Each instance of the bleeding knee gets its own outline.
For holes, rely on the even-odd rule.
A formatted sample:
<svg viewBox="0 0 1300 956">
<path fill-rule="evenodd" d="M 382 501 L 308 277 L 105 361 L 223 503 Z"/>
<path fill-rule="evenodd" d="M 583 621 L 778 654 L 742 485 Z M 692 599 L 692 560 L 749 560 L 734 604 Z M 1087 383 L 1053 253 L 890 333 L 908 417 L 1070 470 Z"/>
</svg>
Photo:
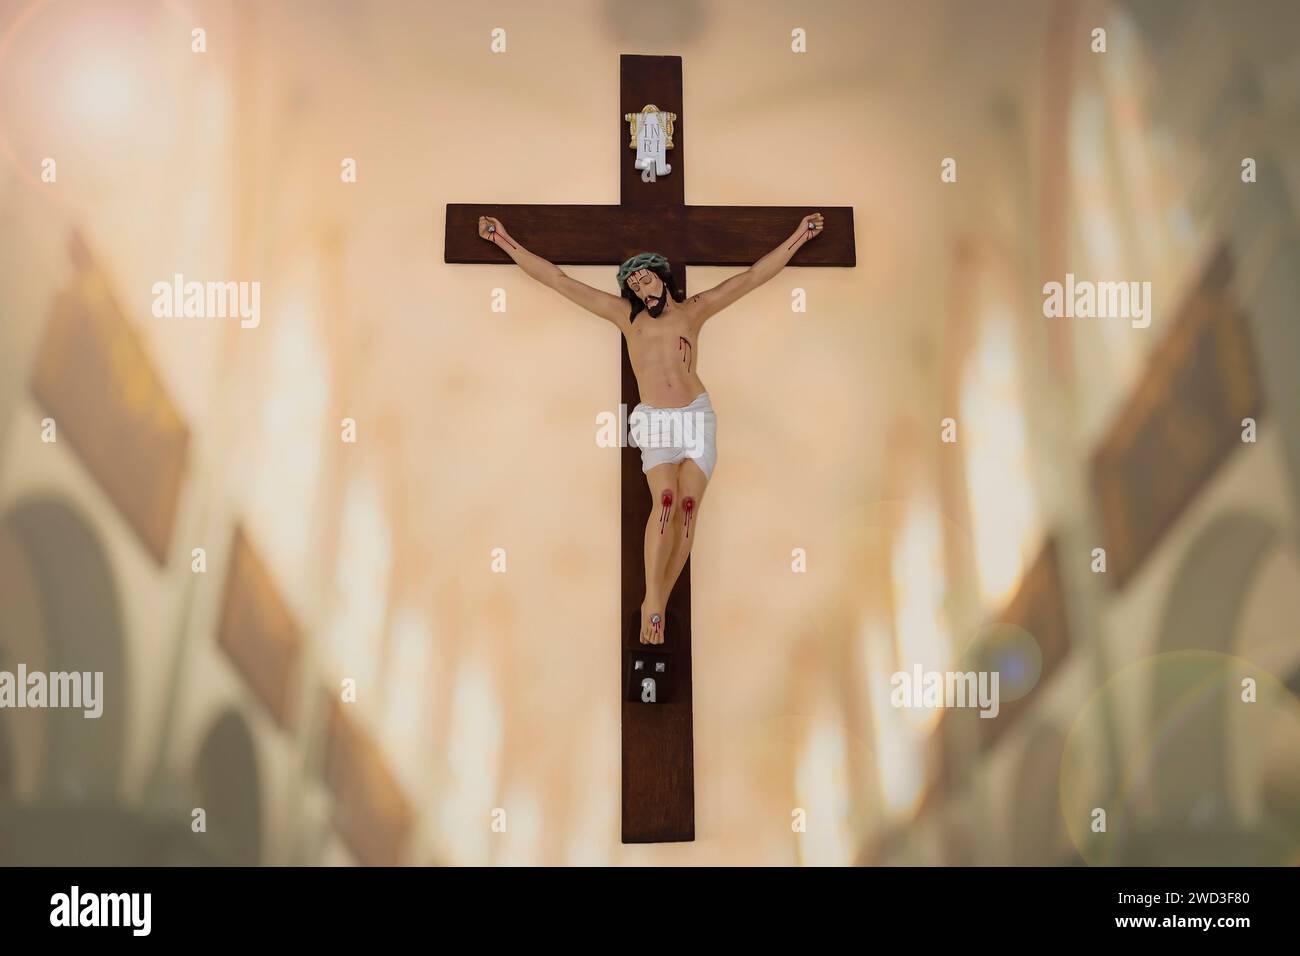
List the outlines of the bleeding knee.
<svg viewBox="0 0 1300 956">
<path fill-rule="evenodd" d="M 686 496 L 682 498 L 680 506 L 684 516 L 684 523 L 687 535 L 689 535 L 691 524 L 697 513 L 698 503 L 695 497 L 691 496 Z"/>
<path fill-rule="evenodd" d="M 659 494 L 660 520 L 660 533 L 663 534 L 666 528 L 670 516 L 672 512 L 675 496 L 675 491 L 671 488 L 666 488 L 661 490 Z"/>
</svg>

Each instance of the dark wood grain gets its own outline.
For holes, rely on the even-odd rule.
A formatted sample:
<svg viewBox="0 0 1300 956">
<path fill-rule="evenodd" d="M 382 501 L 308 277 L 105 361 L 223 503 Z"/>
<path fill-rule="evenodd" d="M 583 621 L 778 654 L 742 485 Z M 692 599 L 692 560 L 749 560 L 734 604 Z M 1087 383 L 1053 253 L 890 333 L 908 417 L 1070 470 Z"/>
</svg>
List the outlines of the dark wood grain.
<svg viewBox="0 0 1300 956">
<path fill-rule="evenodd" d="M 852 208 L 818 205 L 801 206 L 686 206 L 683 225 L 687 262 L 692 265 L 748 267 L 792 234 L 804 216 L 817 212 L 823 213 L 825 221 L 824 232 L 814 241 L 805 243 L 790 261 L 789 266 L 856 266 L 856 259 Z"/>
<path fill-rule="evenodd" d="M 670 696 L 654 705 L 622 701 L 622 838 L 624 843 L 689 841 L 694 839 L 693 690 L 691 667 L 690 566 L 688 560 L 665 609 L 665 650 L 672 653 L 673 678 Z M 663 253 L 674 266 L 674 277 L 684 293 L 687 280 L 681 213 L 684 200 L 685 146 L 682 100 L 682 66 L 680 57 L 621 56 L 619 134 L 621 200 L 635 222 L 649 225 L 647 249 Z M 627 667 L 628 656 L 639 643 L 639 615 L 644 593 L 644 533 L 652 505 L 638 450 L 626 447 L 622 452 L 621 485 L 622 509 L 622 556 L 621 612 L 624 623 L 620 673 Z M 624 114 L 638 112 L 648 103 L 675 114 L 674 149 L 667 151 L 672 172 L 651 182 L 644 182 L 630 158 L 629 131 Z M 630 411 L 641 400 L 625 342 L 621 346 L 621 400 Z M 657 234 L 665 225 L 673 235 Z"/>
<path fill-rule="evenodd" d="M 483 240 L 477 233 L 478 217 L 484 215 L 498 218 L 514 238 L 531 252 L 558 265 L 618 265 L 634 254 L 678 242 L 682 231 L 680 211 L 653 216 L 642 212 L 633 213 L 618 206 L 592 205 L 538 205 L 476 203 L 472 204 L 448 204 L 444 259 L 447 263 L 511 263 L 509 256 L 496 245 Z M 613 291 L 615 274 L 611 269 L 609 287 Z"/>
<path fill-rule="evenodd" d="M 638 252 L 681 249 L 673 264 L 748 267 L 793 233 L 803 216 L 819 211 L 825 216 L 825 232 L 814 242 L 806 243 L 791 259 L 790 266 L 856 266 L 852 207 L 823 206 L 691 206 L 633 213 L 616 205 L 544 205 L 471 203 L 448 204 L 444 262 L 466 264 L 506 264 L 512 262 L 503 250 L 477 236 L 478 216 L 493 216 L 504 223 L 512 236 L 528 250 L 557 265 L 616 265 Z M 614 275 L 611 271 L 609 287 L 612 292 Z"/>
<path fill-rule="evenodd" d="M 620 172 L 620 197 L 622 206 L 629 209 L 679 210 L 684 204 L 685 160 L 685 121 L 683 109 L 682 59 L 678 56 L 622 55 L 620 59 L 620 105 L 617 118 L 617 155 Z M 677 114 L 673 136 L 674 148 L 665 151 L 672 172 L 649 183 L 641 179 L 642 173 L 634 168 L 635 151 L 630 145 L 629 125 L 624 117 L 628 113 L 640 112 L 649 103 L 663 111 Z"/>
</svg>

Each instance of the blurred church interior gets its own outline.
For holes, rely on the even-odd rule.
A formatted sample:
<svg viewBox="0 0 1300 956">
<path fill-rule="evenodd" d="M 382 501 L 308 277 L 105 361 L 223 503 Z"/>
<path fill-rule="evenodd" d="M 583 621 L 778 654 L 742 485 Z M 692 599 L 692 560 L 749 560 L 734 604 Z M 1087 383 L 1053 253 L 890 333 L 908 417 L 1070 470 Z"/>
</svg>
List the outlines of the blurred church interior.
<svg viewBox="0 0 1300 956">
<path fill-rule="evenodd" d="M 641 4 L 580 0 L 558 16 L 533 3 L 0 1 L 0 669 L 103 671 L 104 716 L 44 709 L 0 710 L 0 864 L 523 865 L 1081 865 L 1300 862 L 1300 126 L 1300 10 L 1283 1 L 1234 6 L 1207 0 L 658 3 L 648 33 Z M 719 416 L 719 460 L 693 561 L 696 842 L 626 847 L 619 842 L 618 452 L 595 445 L 597 416 L 618 403 L 618 334 L 512 268 L 442 263 L 446 202 L 613 203 L 619 192 L 609 144 L 621 52 L 682 55 L 692 158 L 687 203 L 853 206 L 858 247 L 856 268 L 789 270 L 710 323 L 700 366 Z M 891 706 L 891 674 L 993 667 L 1003 676 L 1001 714 Z M 1152 321 L 1043 317 L 1043 284 L 1066 277 L 1151 282 Z M 261 319 L 156 317 L 153 284 L 174 278 L 261 283 Z M 613 268 L 580 267 L 569 274 L 614 292 Z M 717 284 L 733 270 L 691 267 L 692 292 Z"/>
</svg>

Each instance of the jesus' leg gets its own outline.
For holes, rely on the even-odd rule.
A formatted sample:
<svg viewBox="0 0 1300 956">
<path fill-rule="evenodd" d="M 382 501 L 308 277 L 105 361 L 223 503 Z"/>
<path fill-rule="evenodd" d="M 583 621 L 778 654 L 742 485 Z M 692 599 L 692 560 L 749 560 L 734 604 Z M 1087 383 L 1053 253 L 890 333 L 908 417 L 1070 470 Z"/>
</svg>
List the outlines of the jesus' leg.
<svg viewBox="0 0 1300 956">
<path fill-rule="evenodd" d="M 646 579 L 645 599 L 642 606 L 640 641 L 644 644 L 662 644 L 664 639 L 664 613 L 667 595 L 662 589 L 663 578 L 674 549 L 676 528 L 673 516 L 678 513 L 677 464 L 664 464 L 652 468 L 646 474 L 652 497 L 652 507 L 645 534 L 644 558 Z"/>
<path fill-rule="evenodd" d="M 665 605 L 687 561 L 697 534 L 700 503 L 704 495 L 708 480 L 704 473 L 694 461 L 687 459 L 681 463 L 677 478 L 677 499 L 672 523 L 677 526 L 677 536 L 673 552 L 668 562 L 661 591 Z"/>
</svg>

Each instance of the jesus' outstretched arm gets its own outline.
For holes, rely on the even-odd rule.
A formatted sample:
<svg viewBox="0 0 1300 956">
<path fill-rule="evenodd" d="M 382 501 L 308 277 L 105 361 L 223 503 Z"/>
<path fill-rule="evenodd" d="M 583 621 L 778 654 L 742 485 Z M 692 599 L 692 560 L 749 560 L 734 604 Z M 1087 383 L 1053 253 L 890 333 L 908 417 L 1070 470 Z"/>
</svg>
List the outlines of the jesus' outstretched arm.
<svg viewBox="0 0 1300 956">
<path fill-rule="evenodd" d="M 478 226 L 479 235 L 504 250 L 521 268 L 526 274 L 563 295 L 580 306 L 622 328 L 627 324 L 627 304 L 622 298 L 594 288 L 570 277 L 554 264 L 531 252 L 509 234 L 501 222 L 493 217 L 480 216 Z"/>
<path fill-rule="evenodd" d="M 820 235 L 824 227 L 824 217 L 818 212 L 803 218 L 793 233 L 748 269 L 724 281 L 712 289 L 694 296 L 690 300 L 696 307 L 697 322 L 701 324 L 707 319 L 777 275 L 787 264 L 801 246 Z"/>
</svg>

